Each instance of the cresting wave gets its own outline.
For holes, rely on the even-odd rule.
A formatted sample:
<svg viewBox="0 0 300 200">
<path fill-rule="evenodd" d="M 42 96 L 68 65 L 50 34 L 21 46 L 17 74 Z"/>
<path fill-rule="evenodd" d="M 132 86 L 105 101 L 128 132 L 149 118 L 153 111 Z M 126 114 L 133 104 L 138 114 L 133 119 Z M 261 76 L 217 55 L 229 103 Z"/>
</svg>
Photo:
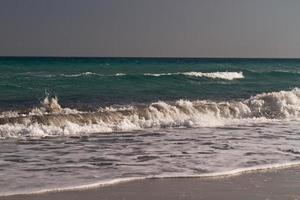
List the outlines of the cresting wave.
<svg viewBox="0 0 300 200">
<path fill-rule="evenodd" d="M 178 72 L 174 73 L 163 73 L 159 74 L 151 73 L 146 73 L 142 75 L 149 76 L 153 76 L 157 77 L 162 76 L 181 75 L 189 76 L 194 77 L 202 77 L 214 79 L 234 80 L 235 79 L 243 79 L 244 77 L 242 72 L 210 72 L 206 73 L 200 72 Z M 117 73 L 113 75 L 106 75 L 90 72 L 83 72 L 85 73 L 67 75 L 63 74 L 62 76 L 67 77 L 76 77 L 93 75 L 94 76 L 125 76 L 128 74 L 121 73 Z"/>
<path fill-rule="evenodd" d="M 190 71 L 192 72 L 185 72 L 165 73 L 158 73 L 160 74 L 153 73 L 135 74 L 115 73 L 117 74 L 108 75 L 91 72 L 86 72 L 75 74 L 68 74 L 50 75 L 48 74 L 43 76 L 49 78 L 53 77 L 57 77 L 57 76 L 69 78 L 84 77 L 94 76 L 103 77 L 109 77 L 128 76 L 135 75 L 152 76 L 156 77 L 163 76 L 181 75 L 185 76 L 202 78 L 202 77 L 206 78 L 215 79 L 232 80 L 237 79 L 241 79 L 245 78 L 243 74 L 243 72 L 205 72 L 207 73 L 201 72 L 196 72 Z M 37 75 L 40 76 L 42 75 Z"/>
<path fill-rule="evenodd" d="M 67 77 L 77 77 L 86 76 L 93 75 L 98 76 L 102 76 L 102 74 L 99 74 L 91 72 L 83 72 L 85 73 L 73 74 L 60 74 L 60 76 Z"/>
<path fill-rule="evenodd" d="M 127 74 L 121 73 L 117 73 L 113 75 L 105 75 L 97 73 L 91 72 L 82 72 L 84 73 L 74 74 L 60 74 L 60 76 L 65 77 L 70 77 L 68 78 L 72 77 L 76 77 L 89 76 L 124 76 Z"/>
<path fill-rule="evenodd" d="M 149 128 L 186 127 L 210 127 L 256 122 L 266 122 L 266 120 L 280 120 L 297 119 L 300 115 L 300 89 L 296 88 L 290 91 L 283 91 L 259 94 L 243 101 L 218 102 L 210 101 L 198 101 L 180 100 L 168 103 L 163 101 L 156 102 L 149 105 L 133 105 L 122 107 L 104 107 L 92 112 L 87 112 L 63 108 L 58 103 L 57 98 L 46 98 L 42 103 L 42 107 L 33 109 L 29 112 L 6 112 L 0 114 L 0 138 L 38 137 L 51 136 L 61 136 L 78 135 L 105 132 L 128 131 L 139 130 Z"/>
<path fill-rule="evenodd" d="M 50 188 L 41 190 L 25 191 L 27 192 L 4 193 L 0 194 L 0 196 L 11 196 L 15 195 L 34 194 L 38 194 L 50 192 L 56 192 L 71 191 L 91 189 L 96 188 L 119 184 L 133 181 L 151 179 L 177 178 L 211 178 L 226 177 L 235 176 L 247 173 L 264 171 L 267 170 L 280 169 L 284 169 L 298 166 L 300 165 L 300 161 L 296 161 L 292 162 L 262 165 L 251 167 L 239 168 L 231 170 L 219 172 L 211 173 L 207 173 L 195 175 L 167 175 L 153 176 L 139 177 L 119 178 L 108 180 L 104 180 L 97 182 L 89 184 L 59 188 Z"/>
<path fill-rule="evenodd" d="M 175 73 L 166 73 L 156 74 L 146 73 L 143 75 L 150 76 L 163 76 L 178 75 L 182 75 L 196 77 L 202 77 L 216 79 L 232 80 L 237 79 L 243 79 L 244 77 L 243 73 L 241 72 L 210 72 L 206 73 L 200 72 L 177 72 Z"/>
</svg>

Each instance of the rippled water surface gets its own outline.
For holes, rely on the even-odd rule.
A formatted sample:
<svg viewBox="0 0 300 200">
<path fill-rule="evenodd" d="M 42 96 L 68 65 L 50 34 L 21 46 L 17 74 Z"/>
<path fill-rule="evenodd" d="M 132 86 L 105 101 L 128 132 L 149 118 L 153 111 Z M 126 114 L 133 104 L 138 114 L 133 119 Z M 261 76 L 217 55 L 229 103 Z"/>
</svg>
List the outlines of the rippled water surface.
<svg viewBox="0 0 300 200">
<path fill-rule="evenodd" d="M 95 134 L 88 136 L 75 138 L 52 138 L 17 140 L 0 140 L 0 190 L 0 194 L 31 192 L 47 189 L 61 188 L 82 185 L 124 177 L 175 176 L 184 176 L 226 171 L 233 169 L 270 164 L 300 161 L 300 151 L 299 144 L 300 138 L 299 121 L 291 122 L 277 122 L 229 127 L 188 129 L 184 128 L 160 130 L 152 130 L 131 132 L 103 134 Z"/>
</svg>

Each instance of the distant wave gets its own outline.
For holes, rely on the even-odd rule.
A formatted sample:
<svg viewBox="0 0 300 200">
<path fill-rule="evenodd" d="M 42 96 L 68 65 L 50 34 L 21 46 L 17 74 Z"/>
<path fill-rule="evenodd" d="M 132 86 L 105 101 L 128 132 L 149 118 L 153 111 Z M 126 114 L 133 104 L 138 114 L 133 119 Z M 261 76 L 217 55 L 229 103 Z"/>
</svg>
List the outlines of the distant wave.
<svg viewBox="0 0 300 200">
<path fill-rule="evenodd" d="M 165 73 L 154 73 L 134 74 L 127 74 L 123 73 L 109 74 L 103 74 L 87 71 L 89 72 L 84 72 L 76 74 L 32 74 L 30 75 L 41 77 L 51 78 L 56 77 L 76 78 L 81 77 L 99 76 L 100 77 L 108 77 L 129 76 L 141 76 L 139 75 L 146 76 L 153 76 L 155 77 L 164 76 L 181 75 L 193 77 L 201 77 L 215 79 L 221 79 L 228 80 L 241 79 L 245 78 L 243 74 L 243 72 L 206 72 L 208 73 L 200 72 L 192 72 L 194 71 L 189 72 L 185 72 Z"/>
<path fill-rule="evenodd" d="M 259 94 L 243 101 L 213 102 L 215 101 L 199 101 L 179 100 L 175 102 L 167 102 L 161 101 L 145 105 L 131 105 L 123 107 L 105 107 L 93 112 L 85 112 L 67 108 L 62 108 L 59 104 L 57 98 L 46 98 L 42 103 L 42 107 L 33 109 L 30 113 L 5 112 L 0 114 L 0 138 L 19 137 L 32 137 L 59 136 L 78 135 L 103 132 L 128 131 L 150 128 L 183 127 L 211 127 L 247 123 L 259 123 L 277 120 L 298 119 L 300 116 L 300 90 L 296 88 L 290 91 L 283 91 Z"/>
<path fill-rule="evenodd" d="M 216 79 L 223 79 L 228 80 L 239 79 L 243 79 L 244 77 L 242 72 L 213 72 L 209 73 L 195 72 L 183 72 L 185 73 L 181 73 L 184 75 L 198 77 L 204 77 Z"/>
<path fill-rule="evenodd" d="M 82 72 L 84 73 L 72 74 L 67 74 L 51 75 L 44 75 L 44 77 L 56 77 L 58 76 L 70 78 L 75 77 L 82 77 L 95 76 L 99 76 L 103 77 L 107 76 L 111 77 L 112 76 L 124 76 L 127 74 L 123 73 L 118 73 L 110 75 L 101 74 L 92 72 Z"/>
<path fill-rule="evenodd" d="M 116 73 L 115 76 L 126 76 L 126 74 L 124 73 Z"/>
<path fill-rule="evenodd" d="M 154 73 L 145 73 L 142 75 L 149 76 L 155 76 L 157 77 L 162 76 L 181 75 L 196 77 L 203 77 L 215 79 L 221 79 L 228 80 L 239 79 L 243 79 L 244 77 L 242 72 L 210 72 L 206 73 L 200 72 L 177 72 L 175 73 L 162 73 L 158 74 Z M 111 75 L 106 75 L 90 72 L 83 72 L 85 73 L 75 74 L 61 74 L 61 76 L 68 77 L 72 77 L 91 76 L 125 76 L 129 74 L 122 73 L 118 73 Z M 138 74 L 132 74 L 135 75 L 140 75 Z"/>
<path fill-rule="evenodd" d="M 60 76 L 69 77 L 74 77 L 89 76 L 124 76 L 127 74 L 123 73 L 118 73 L 111 75 L 106 75 L 97 73 L 89 72 L 83 72 L 85 73 L 75 74 L 69 74 L 71 75 L 65 74 L 60 74 Z"/>
<path fill-rule="evenodd" d="M 75 77 L 88 76 L 92 75 L 97 76 L 104 76 L 101 74 L 90 72 L 82 72 L 84 73 L 74 74 L 60 74 L 60 76 L 67 77 Z"/>
<path fill-rule="evenodd" d="M 167 76 L 176 76 L 180 75 L 190 77 L 203 78 L 228 80 L 243 79 L 247 77 L 255 76 L 257 75 L 261 77 L 266 76 L 276 77 L 287 76 L 292 76 L 294 77 L 299 75 L 300 71 L 290 70 L 268 70 L 264 71 L 264 70 L 260 71 L 252 70 L 244 70 L 242 71 L 231 71 L 199 72 L 195 71 L 183 72 L 176 72 L 154 73 L 145 73 L 141 74 L 137 73 L 132 73 L 128 74 L 120 72 L 113 74 L 103 74 L 89 71 L 80 73 L 72 74 L 53 74 L 37 73 L 31 72 L 21 73 L 20 75 L 39 77 L 51 78 L 60 77 L 72 78 L 89 77 L 109 77 L 130 76 L 150 76 L 154 77 Z"/>
<path fill-rule="evenodd" d="M 200 72 L 177 72 L 175 73 L 162 73 L 158 74 L 152 73 L 146 73 L 143 75 L 150 76 L 157 76 L 155 77 L 162 76 L 178 75 L 182 75 L 196 77 L 203 77 L 215 79 L 233 80 L 234 79 L 241 79 L 245 78 L 242 72 L 206 72 L 208 73 Z"/>
</svg>

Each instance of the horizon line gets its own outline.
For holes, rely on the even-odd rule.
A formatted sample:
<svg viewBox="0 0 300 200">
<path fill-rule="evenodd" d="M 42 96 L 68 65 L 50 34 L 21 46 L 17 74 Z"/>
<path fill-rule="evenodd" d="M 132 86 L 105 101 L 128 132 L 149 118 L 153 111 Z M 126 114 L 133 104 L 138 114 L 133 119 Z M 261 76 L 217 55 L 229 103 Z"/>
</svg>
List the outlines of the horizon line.
<svg viewBox="0 0 300 200">
<path fill-rule="evenodd" d="M 192 57 L 194 56 L 189 57 L 179 56 L 180 57 L 172 56 L 0 56 L 0 58 L 128 58 L 147 59 L 171 59 L 175 58 L 182 59 L 300 59 L 300 57 Z"/>
</svg>

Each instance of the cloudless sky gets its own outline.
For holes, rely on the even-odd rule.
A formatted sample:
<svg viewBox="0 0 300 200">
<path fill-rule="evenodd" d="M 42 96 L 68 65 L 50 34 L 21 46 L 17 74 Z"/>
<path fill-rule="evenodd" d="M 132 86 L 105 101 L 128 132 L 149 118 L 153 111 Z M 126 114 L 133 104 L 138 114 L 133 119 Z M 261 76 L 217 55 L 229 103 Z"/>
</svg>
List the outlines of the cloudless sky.
<svg viewBox="0 0 300 200">
<path fill-rule="evenodd" d="M 193 57 L 300 57 L 300 0 L 0 0 L 0 56 L 108 56 Z"/>
</svg>

